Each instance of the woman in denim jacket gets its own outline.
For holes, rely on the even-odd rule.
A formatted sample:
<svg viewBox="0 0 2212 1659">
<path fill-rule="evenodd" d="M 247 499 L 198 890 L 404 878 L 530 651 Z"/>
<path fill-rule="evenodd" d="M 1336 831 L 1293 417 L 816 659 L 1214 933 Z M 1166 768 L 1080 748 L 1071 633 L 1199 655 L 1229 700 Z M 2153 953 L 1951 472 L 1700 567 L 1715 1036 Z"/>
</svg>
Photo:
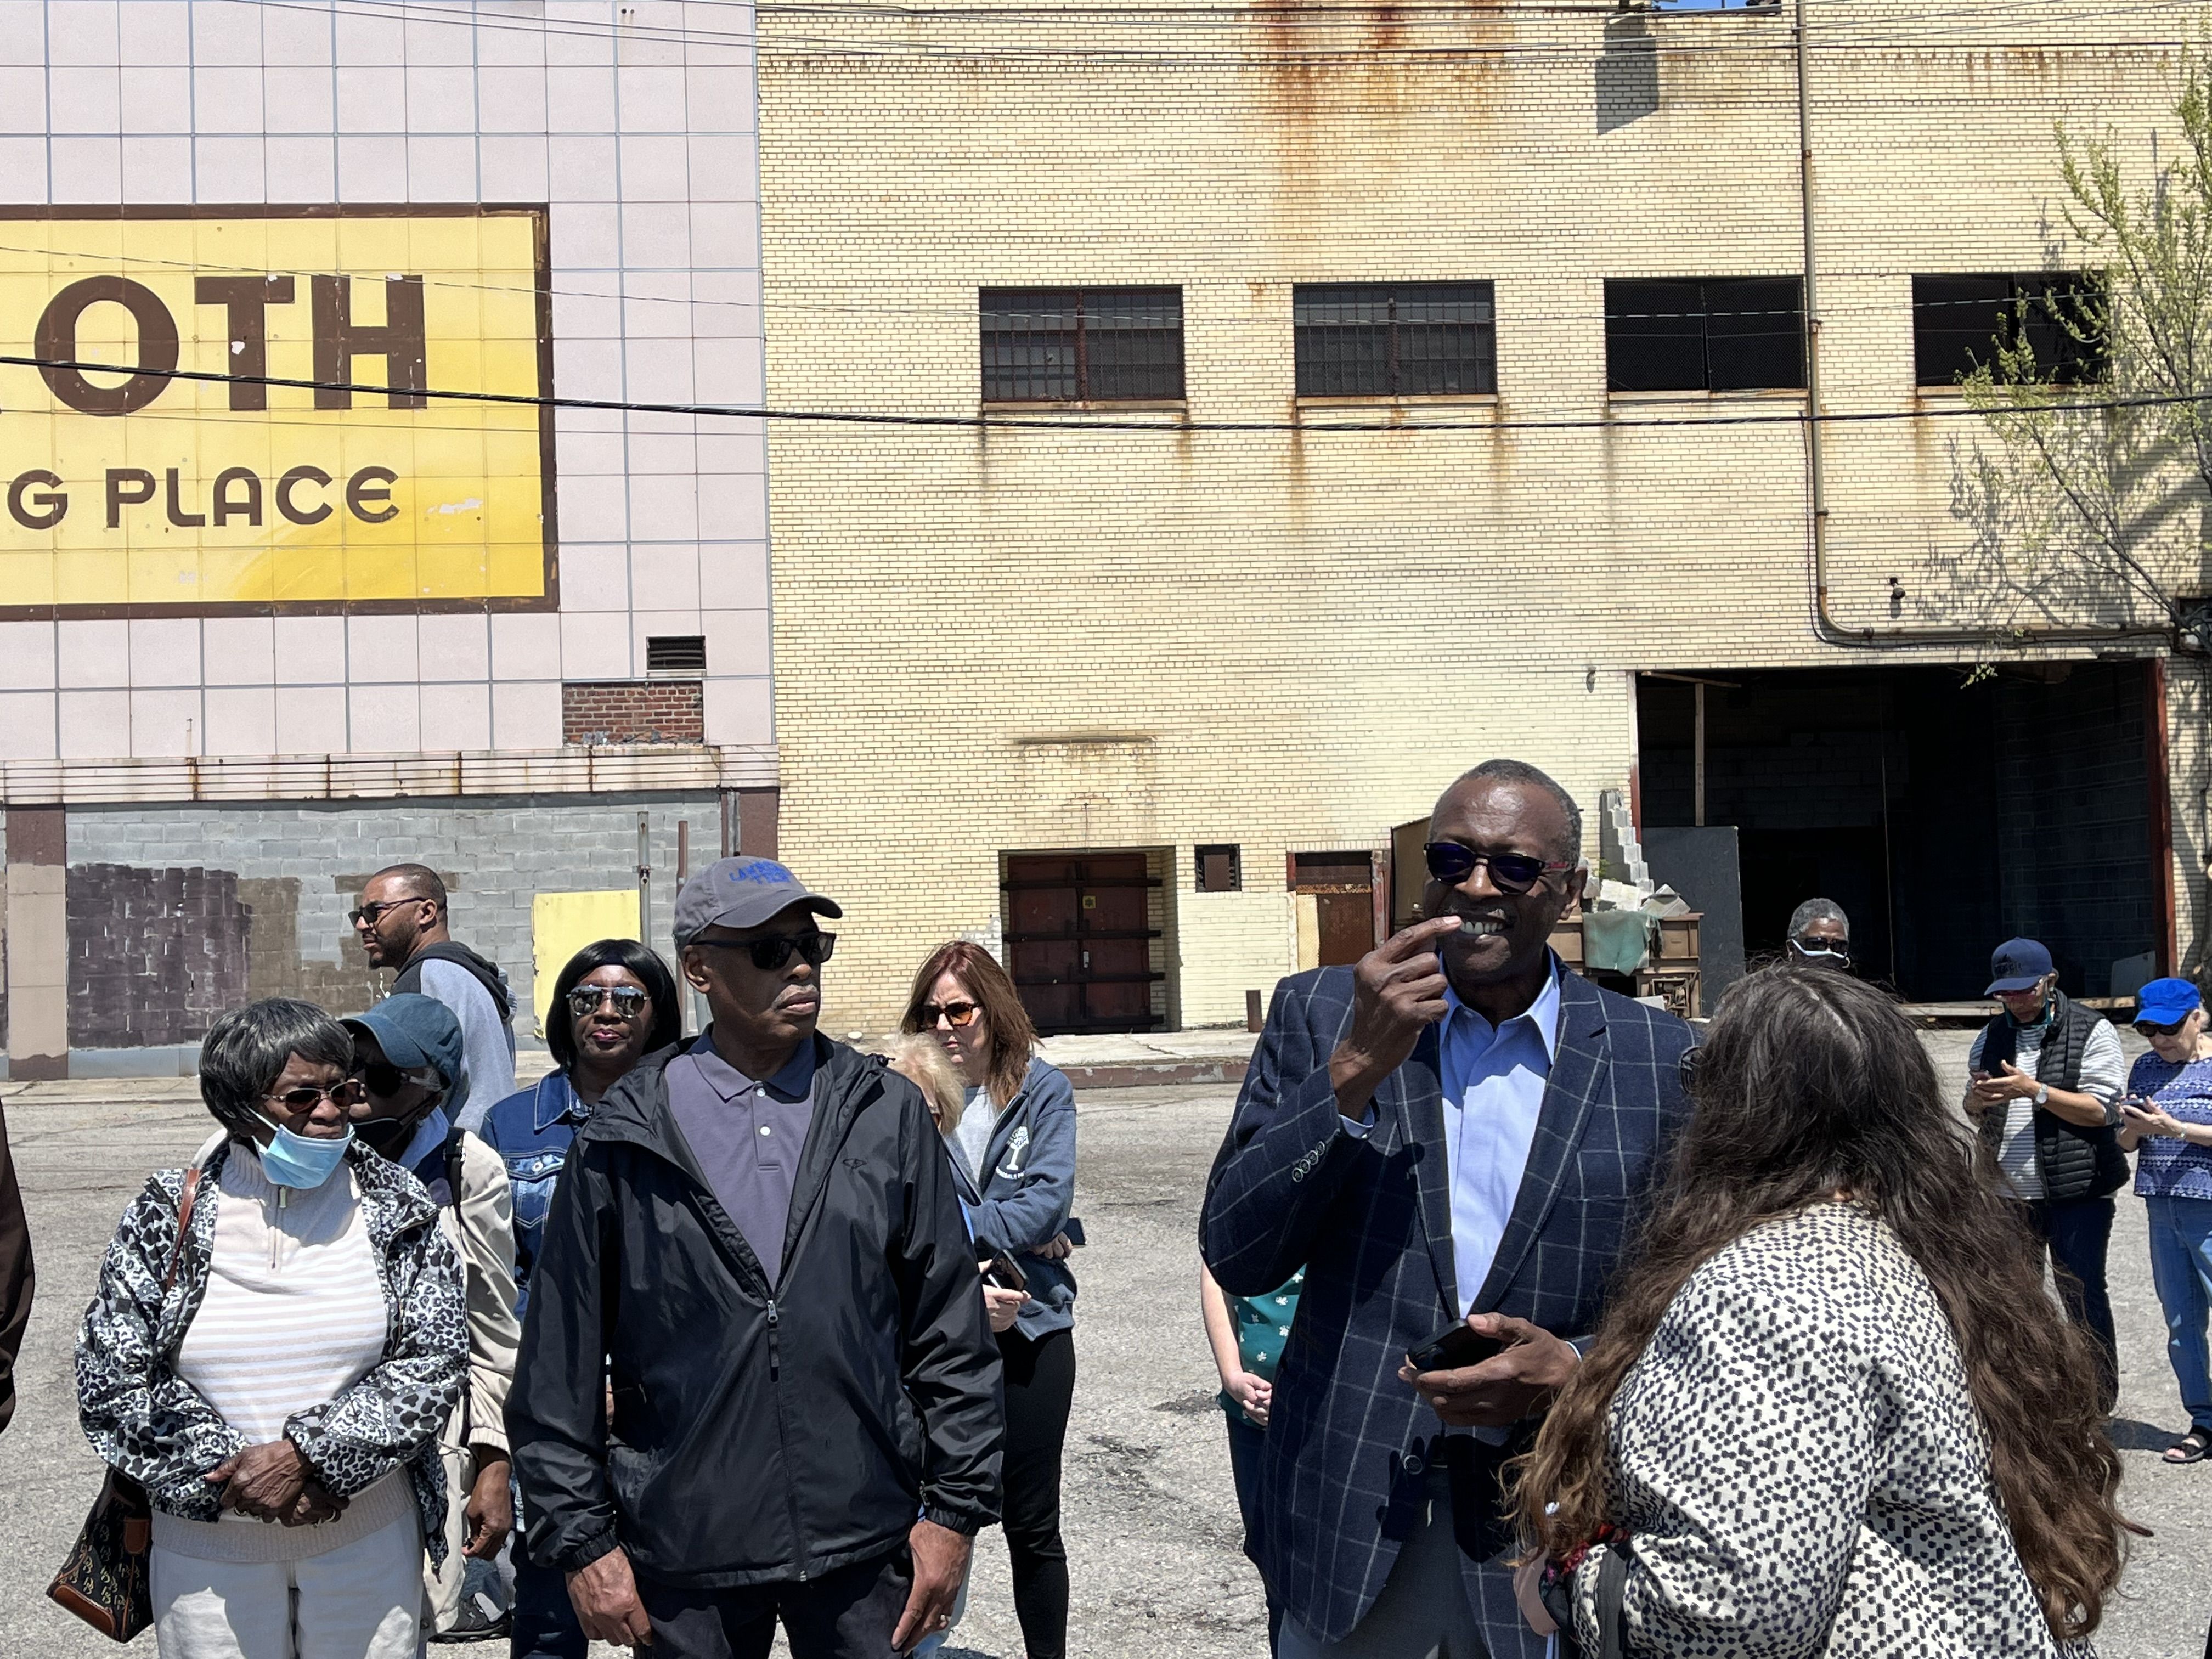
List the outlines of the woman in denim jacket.
<svg viewBox="0 0 2212 1659">
<path fill-rule="evenodd" d="M 1059 1522 L 1061 1454 L 1076 1375 L 1073 1332 L 1075 1281 L 1066 1263 L 1076 1158 L 1076 1112 L 1072 1087 L 1062 1072 L 1033 1054 L 1036 1034 L 1006 972 L 980 945 L 957 941 L 938 950 L 915 976 L 902 1029 L 936 1035 L 966 1085 L 965 1109 L 948 1139 L 980 1257 L 1002 1252 L 1017 1261 L 1029 1290 L 1012 1328 L 996 1336 L 1004 1364 L 1006 1419 L 1002 1517 L 1012 1562 L 1014 1598 L 1028 1659 L 1063 1659 L 1068 1608 L 1068 1577 Z"/>
<path fill-rule="evenodd" d="M 554 1191 L 574 1135 L 604 1094 L 648 1054 L 680 1040 L 682 1008 L 672 975 L 656 952 L 634 940 L 608 939 L 586 946 L 569 960 L 556 979 L 547 1018 L 546 1041 L 558 1069 L 492 1107 L 481 1126 L 481 1136 L 505 1162 L 513 1196 L 519 1316 L 526 1309 L 530 1279 Z M 512 1659 L 584 1659 L 588 1646 L 559 1573 L 536 1566 L 517 1544 Z"/>
</svg>

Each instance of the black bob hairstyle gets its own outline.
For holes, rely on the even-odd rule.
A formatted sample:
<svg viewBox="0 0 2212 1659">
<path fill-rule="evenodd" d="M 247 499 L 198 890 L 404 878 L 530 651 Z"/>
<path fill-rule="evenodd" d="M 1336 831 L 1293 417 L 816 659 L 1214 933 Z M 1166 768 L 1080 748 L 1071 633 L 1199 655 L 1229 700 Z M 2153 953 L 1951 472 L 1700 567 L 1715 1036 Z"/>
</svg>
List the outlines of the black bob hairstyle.
<svg viewBox="0 0 2212 1659">
<path fill-rule="evenodd" d="M 610 965 L 625 969 L 640 980 L 650 1000 L 652 1019 L 644 1052 L 651 1053 L 682 1040 L 682 1007 L 674 978 L 660 956 L 635 940 L 610 939 L 586 945 L 571 957 L 556 978 L 546 1023 L 545 1042 L 561 1072 L 570 1073 L 577 1060 L 573 1019 L 566 1004 L 568 994 L 587 975 Z"/>
</svg>

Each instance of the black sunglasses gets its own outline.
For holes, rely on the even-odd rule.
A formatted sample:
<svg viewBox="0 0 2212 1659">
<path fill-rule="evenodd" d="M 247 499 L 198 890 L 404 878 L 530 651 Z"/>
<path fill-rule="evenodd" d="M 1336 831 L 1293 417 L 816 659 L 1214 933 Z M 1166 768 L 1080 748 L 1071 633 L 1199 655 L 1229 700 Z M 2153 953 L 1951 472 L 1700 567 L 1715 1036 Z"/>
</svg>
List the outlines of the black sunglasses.
<svg viewBox="0 0 2212 1659">
<path fill-rule="evenodd" d="M 1817 936 L 1801 936 L 1790 940 L 1790 947 L 1799 957 L 1830 958 L 1847 966 L 1851 959 L 1848 946 L 1831 939 Z"/>
<path fill-rule="evenodd" d="M 349 921 L 356 926 L 365 924 L 372 928 L 378 925 L 383 914 L 401 905 L 428 902 L 420 895 L 402 899 L 370 903 L 349 912 Z"/>
<path fill-rule="evenodd" d="M 2166 1024 L 2139 1019 L 2134 1023 L 2136 1030 L 2142 1036 L 2174 1036 L 2179 1034 L 2188 1018 L 2185 1014 L 2182 1020 Z"/>
<path fill-rule="evenodd" d="M 387 1061 L 363 1064 L 356 1068 L 353 1080 L 356 1086 L 356 1100 L 359 1085 L 366 1085 L 367 1093 L 389 1099 L 411 1082 L 422 1082 L 424 1087 L 435 1087 L 434 1083 Z"/>
<path fill-rule="evenodd" d="M 796 951 L 809 966 L 818 968 L 832 957 L 836 934 L 817 931 L 794 935 L 771 935 L 748 940 L 735 940 L 701 938 L 691 942 L 699 945 L 748 951 L 753 965 L 761 971 L 770 972 L 782 969 Z"/>
<path fill-rule="evenodd" d="M 1510 853 L 1483 854 L 1453 841 L 1425 842 L 1424 851 L 1431 878 L 1455 885 L 1466 880 L 1479 865 L 1487 865 L 1492 884 L 1501 892 L 1517 895 L 1529 891 L 1545 874 L 1566 871 L 1572 866 L 1566 861 L 1549 861 L 1534 855 Z"/>
<path fill-rule="evenodd" d="M 595 1014 L 605 1001 L 611 1000 L 617 1018 L 627 1021 L 634 1020 L 639 1017 L 647 1000 L 647 993 L 641 988 L 592 986 L 576 986 L 568 993 L 567 1000 L 573 1015 L 578 1018 L 586 1018 Z"/>
</svg>

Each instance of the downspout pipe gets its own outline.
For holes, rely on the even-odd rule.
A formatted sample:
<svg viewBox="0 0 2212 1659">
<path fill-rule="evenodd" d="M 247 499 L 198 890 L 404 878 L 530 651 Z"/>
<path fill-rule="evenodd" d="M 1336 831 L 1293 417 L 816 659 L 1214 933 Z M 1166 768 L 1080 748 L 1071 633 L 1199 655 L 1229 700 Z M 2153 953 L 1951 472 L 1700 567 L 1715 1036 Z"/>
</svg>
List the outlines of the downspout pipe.
<svg viewBox="0 0 2212 1659">
<path fill-rule="evenodd" d="M 1832 615 L 1827 574 L 1828 508 L 1825 475 L 1820 366 L 1820 319 L 1817 295 L 1816 239 L 1813 189 L 1814 153 L 1810 129 L 1808 0 L 1796 0 L 1795 48 L 1802 261 L 1801 320 L 1808 417 L 1804 423 L 1813 604 L 1812 630 L 1822 643 L 1845 648 L 1879 649 L 1920 646 L 1996 646 L 2144 641 L 2173 647 L 2172 629 L 2154 627 L 2046 626 L 1999 629 L 1961 628 L 1848 628 Z"/>
</svg>

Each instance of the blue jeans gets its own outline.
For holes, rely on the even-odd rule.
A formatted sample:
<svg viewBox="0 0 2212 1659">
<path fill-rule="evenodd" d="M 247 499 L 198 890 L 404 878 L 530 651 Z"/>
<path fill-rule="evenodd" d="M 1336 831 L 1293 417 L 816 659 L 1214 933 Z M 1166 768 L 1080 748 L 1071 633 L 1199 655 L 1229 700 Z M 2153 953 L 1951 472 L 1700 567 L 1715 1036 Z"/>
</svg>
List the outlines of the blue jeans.
<svg viewBox="0 0 2212 1659">
<path fill-rule="evenodd" d="M 2146 1199 L 2154 1285 L 2167 1323 L 2169 1360 L 2192 1427 L 2212 1432 L 2212 1358 L 2208 1358 L 2208 1318 L 2212 1316 L 2212 1200 L 2151 1195 Z"/>
<path fill-rule="evenodd" d="M 2114 1198 L 2105 1195 L 2063 1200 L 2034 1200 L 2024 1205 L 2032 1231 L 2048 1248 L 2053 1267 L 2053 1277 L 2069 1319 L 2093 1338 L 2098 1358 L 2099 1408 L 2109 1413 L 2116 1401 L 2118 1380 L 2116 1332 L 2106 1281 L 2106 1254 L 2115 1212 Z"/>
<path fill-rule="evenodd" d="M 1266 1449 L 1266 1431 L 1252 1425 L 1237 1411 L 1224 1413 L 1233 1479 L 1245 1533 L 1244 1553 L 1257 1564 L 1260 1534 L 1265 1521 L 1261 1495 L 1261 1468 Z M 1271 1655 L 1276 1649 L 1283 1614 L 1280 1605 L 1263 1580 Z"/>
</svg>

